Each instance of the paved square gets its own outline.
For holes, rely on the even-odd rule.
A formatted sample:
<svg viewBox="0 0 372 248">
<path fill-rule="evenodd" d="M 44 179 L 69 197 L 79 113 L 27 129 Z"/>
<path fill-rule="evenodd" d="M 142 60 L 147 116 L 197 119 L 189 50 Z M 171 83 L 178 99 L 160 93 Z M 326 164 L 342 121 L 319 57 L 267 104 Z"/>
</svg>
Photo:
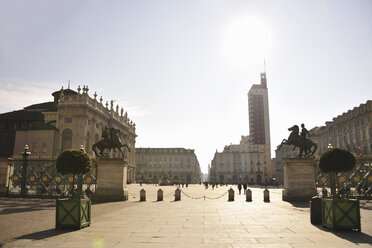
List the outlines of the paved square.
<svg viewBox="0 0 372 248">
<path fill-rule="evenodd" d="M 226 192 L 231 187 L 221 186 L 214 190 L 210 187 L 206 189 L 200 185 L 192 185 L 182 188 L 181 201 L 174 202 L 174 186 L 160 186 L 131 184 L 129 188 L 129 201 L 97 204 L 92 205 L 92 222 L 90 227 L 75 231 L 58 231 L 54 229 L 55 221 L 55 205 L 54 200 L 0 198 L 0 225 L 2 229 L 0 236 L 2 247 L 120 247 L 227 247 L 231 248 L 254 247 L 371 247 L 372 241 L 372 202 L 362 202 L 361 214 L 362 232 L 335 232 L 319 226 L 315 226 L 310 223 L 310 211 L 307 203 L 292 204 L 281 200 L 281 189 L 270 189 L 270 203 L 263 203 L 263 189 L 251 187 L 253 202 L 245 202 L 245 195 L 238 195 L 235 187 L 235 202 L 228 202 Z M 141 188 L 146 189 L 146 202 L 139 202 L 139 192 Z M 160 187 L 164 192 L 164 201 L 157 202 L 157 191 Z"/>
</svg>

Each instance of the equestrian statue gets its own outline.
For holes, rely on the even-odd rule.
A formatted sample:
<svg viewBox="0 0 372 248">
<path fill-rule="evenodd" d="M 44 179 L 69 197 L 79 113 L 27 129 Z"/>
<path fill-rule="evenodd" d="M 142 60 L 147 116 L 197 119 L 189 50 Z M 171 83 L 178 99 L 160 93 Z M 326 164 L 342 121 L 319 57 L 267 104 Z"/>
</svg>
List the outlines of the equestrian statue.
<svg viewBox="0 0 372 248">
<path fill-rule="evenodd" d="M 302 127 L 301 133 L 299 133 L 299 126 L 295 125 L 287 129 L 291 132 L 288 138 L 289 139 L 283 139 L 283 140 L 279 146 L 278 149 L 279 151 L 283 145 L 292 145 L 294 146 L 293 151 L 298 146 L 300 151 L 298 157 L 300 158 L 305 157 L 309 157 L 313 156 L 316 151 L 317 151 L 318 145 L 308 138 L 305 136 L 310 135 L 310 134 L 303 124 L 301 124 L 301 129 Z"/>
<path fill-rule="evenodd" d="M 97 157 L 102 158 L 109 158 L 109 154 L 103 151 L 108 150 L 109 153 L 113 148 L 115 153 L 117 148 L 121 153 L 124 159 L 125 156 L 126 158 L 124 150 L 122 150 L 122 147 L 126 147 L 130 153 L 130 149 L 127 144 L 121 144 L 120 140 L 118 136 L 118 133 L 120 133 L 120 130 L 113 128 L 107 129 L 109 128 L 105 127 L 102 132 L 102 139 L 97 142 L 97 143 L 93 144 L 92 149 L 96 156 Z M 99 150 L 99 152 L 97 152 L 97 147 Z"/>
</svg>

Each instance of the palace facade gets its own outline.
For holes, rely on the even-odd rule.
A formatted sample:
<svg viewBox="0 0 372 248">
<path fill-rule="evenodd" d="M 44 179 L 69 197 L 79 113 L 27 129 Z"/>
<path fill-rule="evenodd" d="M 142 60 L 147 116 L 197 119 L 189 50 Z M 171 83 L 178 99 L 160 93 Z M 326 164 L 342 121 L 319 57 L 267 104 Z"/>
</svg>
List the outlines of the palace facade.
<svg viewBox="0 0 372 248">
<path fill-rule="evenodd" d="M 102 132 L 105 127 L 112 127 L 120 130 L 119 139 L 130 147 L 130 151 L 126 151 L 126 156 L 129 163 L 128 170 L 128 181 L 135 181 L 135 146 L 136 132 L 135 123 L 128 118 L 128 114 L 121 108 L 119 112 L 119 105 L 114 106 L 114 101 L 108 102 L 104 105 L 102 97 L 98 100 L 95 92 L 93 98 L 88 95 L 88 86 L 80 87 L 76 91 L 69 89 L 64 90 L 62 89 L 53 93 L 54 101 L 35 104 L 27 107 L 21 110 L 0 114 L 0 157 L 8 157 L 14 155 L 20 155 L 24 150 L 25 145 L 29 145 L 31 155 L 42 157 L 57 157 L 60 153 L 66 149 L 73 148 L 77 149 L 83 146 L 88 154 L 93 157 L 92 145 L 96 142 L 101 139 Z M 111 157 L 120 157 L 122 153 L 111 151 Z"/>
<path fill-rule="evenodd" d="M 321 152 L 324 152 L 330 143 L 334 147 L 343 148 L 355 154 L 365 156 L 372 154 L 372 100 L 368 100 L 365 104 L 361 104 L 357 107 L 333 118 L 333 121 L 329 121 L 325 123 L 326 125 L 321 128 L 321 135 L 319 147 Z"/>
<path fill-rule="evenodd" d="M 198 160 L 194 150 L 182 148 L 136 148 L 136 181 L 146 183 L 160 183 L 164 176 L 165 175 L 170 182 L 181 183 L 200 183 L 202 175 Z"/>
</svg>

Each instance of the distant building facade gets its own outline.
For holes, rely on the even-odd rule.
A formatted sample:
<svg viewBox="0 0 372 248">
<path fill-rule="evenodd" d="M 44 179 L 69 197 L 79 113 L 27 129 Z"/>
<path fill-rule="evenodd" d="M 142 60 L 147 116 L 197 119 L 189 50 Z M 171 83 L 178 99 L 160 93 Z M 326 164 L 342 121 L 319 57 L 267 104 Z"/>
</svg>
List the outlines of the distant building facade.
<svg viewBox="0 0 372 248">
<path fill-rule="evenodd" d="M 351 110 L 349 110 L 345 113 L 334 118 L 332 122 L 328 121 L 325 126 L 321 127 L 320 152 L 324 152 L 330 143 L 334 147 L 343 148 L 357 155 L 372 155 L 372 100 L 368 100 L 365 104 L 360 104 L 359 107 L 355 107 Z"/>
<path fill-rule="evenodd" d="M 136 148 L 136 182 L 156 183 L 160 183 L 164 173 L 168 175 L 170 181 L 182 183 L 200 183 L 202 179 L 202 174 L 198 160 L 194 150 L 182 148 Z"/>
<path fill-rule="evenodd" d="M 135 181 L 135 168 L 134 164 L 135 154 L 135 141 L 136 137 L 135 128 L 135 123 L 129 119 L 127 114 L 122 108 L 119 112 L 119 105 L 115 107 L 112 101 L 104 106 L 102 102 L 102 96 L 98 101 L 96 92 L 92 99 L 88 94 L 88 86 L 84 86 L 81 90 L 80 85 L 77 91 L 69 89 L 57 91 L 53 93 L 54 101 L 36 104 L 26 107 L 21 110 L 0 114 L 0 145 L 1 157 L 7 157 L 13 155 L 20 155 L 23 151 L 26 144 L 29 145 L 31 154 L 35 156 L 56 157 L 63 151 L 70 148 L 79 148 L 83 145 L 87 153 L 93 157 L 92 144 L 101 139 L 103 128 L 108 127 L 114 127 L 121 131 L 119 137 L 122 143 L 127 143 L 131 151 L 127 153 L 127 159 L 129 163 L 128 170 L 128 181 Z M 111 151 L 111 157 L 121 157 L 120 151 L 115 152 Z"/>
<path fill-rule="evenodd" d="M 216 151 L 209 170 L 209 178 L 211 182 L 222 183 L 237 183 L 262 184 L 271 183 L 275 174 L 275 170 L 271 158 L 270 131 L 268 93 L 266 73 L 261 73 L 260 76 L 261 83 L 252 85 L 248 93 L 249 134 L 249 136 L 241 136 L 240 144 L 226 146 L 222 152 Z"/>
<path fill-rule="evenodd" d="M 272 166 L 270 154 L 267 148 L 267 145 L 261 144 L 253 144 L 250 136 L 241 136 L 240 144 L 233 144 L 226 146 L 222 152 L 216 151 L 209 171 L 210 182 L 229 184 L 239 183 L 262 184 L 271 183 L 276 169 Z"/>
</svg>

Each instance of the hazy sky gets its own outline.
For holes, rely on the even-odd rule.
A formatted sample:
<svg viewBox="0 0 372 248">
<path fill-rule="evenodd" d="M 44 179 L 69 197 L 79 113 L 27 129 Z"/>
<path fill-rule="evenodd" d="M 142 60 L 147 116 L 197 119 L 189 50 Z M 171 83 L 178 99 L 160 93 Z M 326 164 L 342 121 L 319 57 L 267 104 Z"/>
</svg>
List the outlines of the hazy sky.
<svg viewBox="0 0 372 248">
<path fill-rule="evenodd" d="M 263 1 L 176 0 L 160 1 L 156 0 L 110 1 L 44 0 L 0 1 L 0 113 L 20 109 L 28 105 L 45 101 L 52 101 L 51 93 L 67 85 L 70 79 L 72 90 L 84 84 L 89 86 L 91 96 L 95 91 L 107 101 L 113 99 L 123 107 L 137 124 L 137 134 L 136 147 L 182 147 L 195 150 L 204 173 L 216 150 L 221 151 L 225 145 L 240 142 L 240 135 L 249 135 L 247 94 L 252 84 L 259 83 L 261 73 L 264 69 L 265 58 L 269 92 L 272 156 L 277 145 L 290 134 L 286 129 L 295 124 L 305 123 L 308 129 L 318 126 L 372 98 L 372 1 L 367 0 L 353 1 L 295 1 L 283 0 Z"/>
</svg>

